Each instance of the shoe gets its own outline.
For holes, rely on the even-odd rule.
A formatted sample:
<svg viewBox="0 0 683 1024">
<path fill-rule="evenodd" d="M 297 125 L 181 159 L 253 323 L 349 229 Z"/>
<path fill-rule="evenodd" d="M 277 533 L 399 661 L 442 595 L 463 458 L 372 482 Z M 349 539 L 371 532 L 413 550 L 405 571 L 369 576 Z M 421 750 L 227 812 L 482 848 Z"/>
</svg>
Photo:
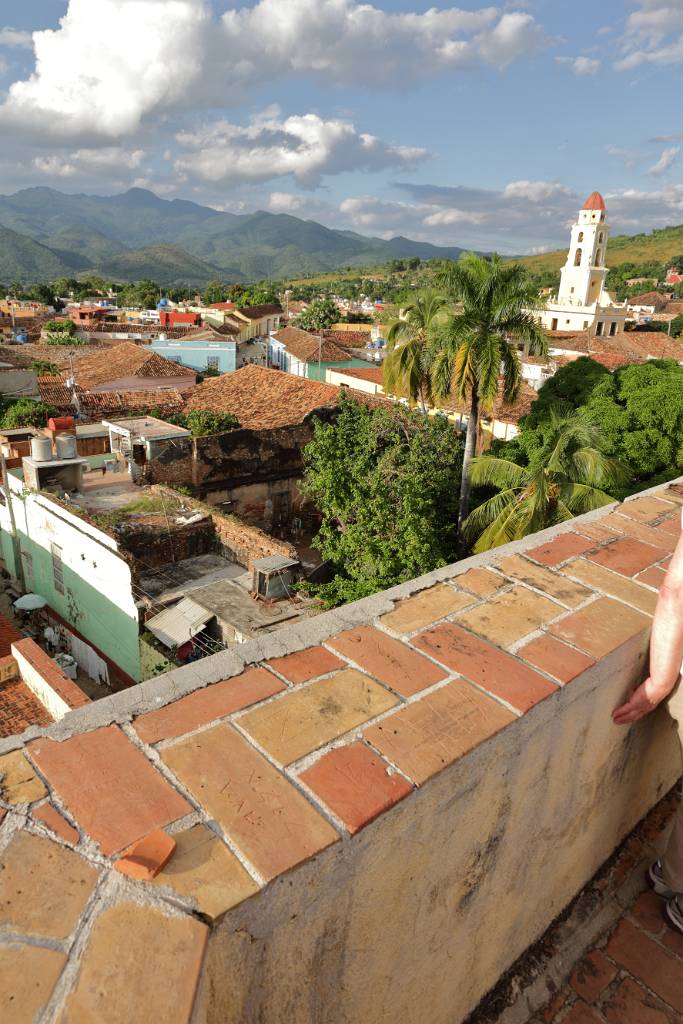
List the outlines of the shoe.
<svg viewBox="0 0 683 1024">
<path fill-rule="evenodd" d="M 683 897 L 678 896 L 671 899 L 666 905 L 665 912 L 669 924 L 683 934 Z"/>
<path fill-rule="evenodd" d="M 655 893 L 662 898 L 669 900 L 673 899 L 677 894 L 668 887 L 663 876 L 661 862 L 658 860 L 651 865 L 648 871 L 648 875 L 649 881 Z"/>
</svg>

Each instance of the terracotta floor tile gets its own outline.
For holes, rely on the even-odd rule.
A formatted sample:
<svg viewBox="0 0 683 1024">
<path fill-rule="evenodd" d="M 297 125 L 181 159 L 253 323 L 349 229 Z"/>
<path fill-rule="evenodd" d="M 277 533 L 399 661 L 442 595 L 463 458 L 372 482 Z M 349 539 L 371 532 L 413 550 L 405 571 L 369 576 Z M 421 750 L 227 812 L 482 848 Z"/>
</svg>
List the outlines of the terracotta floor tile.
<svg viewBox="0 0 683 1024">
<path fill-rule="evenodd" d="M 562 1024 L 603 1024 L 603 1020 L 596 1010 L 581 1000 L 579 1000 L 569 1011 L 566 1016 L 562 1018 Z"/>
<path fill-rule="evenodd" d="M 677 539 L 680 535 L 681 531 L 681 511 L 678 507 L 676 512 L 667 516 L 661 521 L 655 525 L 654 529 L 668 533 Z"/>
<path fill-rule="evenodd" d="M 533 640 L 517 651 L 517 656 L 545 672 L 565 685 L 595 664 L 594 659 L 547 634 Z"/>
<path fill-rule="evenodd" d="M 153 885 L 167 887 L 180 895 L 189 898 L 200 912 L 214 920 L 259 890 L 259 886 L 251 877 L 228 847 L 211 831 L 204 825 L 198 824 L 189 829 L 174 834 L 177 849 L 170 861 L 152 881 Z"/>
<path fill-rule="evenodd" d="M 683 505 L 683 487 L 679 484 L 670 484 L 655 492 L 654 496 L 673 503 L 674 504 Z"/>
<path fill-rule="evenodd" d="M 644 569 L 666 557 L 667 551 L 642 542 L 634 538 L 628 537 L 617 541 L 587 556 L 588 560 L 629 577 L 633 577 Z"/>
<path fill-rule="evenodd" d="M 394 713 L 365 731 L 363 737 L 417 784 L 422 783 L 515 720 L 513 715 L 499 704 L 464 681 L 456 680 Z"/>
<path fill-rule="evenodd" d="M 680 1018 L 677 1014 L 630 977 L 625 977 L 616 989 L 603 1003 L 602 1011 L 609 1024 L 680 1024 Z"/>
<path fill-rule="evenodd" d="M 381 758 L 359 741 L 346 746 L 332 750 L 300 775 L 301 780 L 328 806 L 353 834 L 403 798 L 412 791 L 412 787 L 397 773 L 391 773 L 388 766 Z"/>
<path fill-rule="evenodd" d="M 457 591 L 445 584 L 439 584 L 399 603 L 392 612 L 382 617 L 380 623 L 398 633 L 408 634 L 435 622 L 473 603 L 474 597 L 461 591 Z"/>
<path fill-rule="evenodd" d="M 607 955 L 613 959 L 678 1012 L 683 1014 L 683 972 L 679 961 L 646 933 L 635 927 L 631 921 L 622 919 L 606 948 Z"/>
<path fill-rule="evenodd" d="M 610 528 L 605 525 L 603 516 L 603 519 L 590 523 L 585 523 L 581 520 L 576 520 L 576 530 L 581 535 L 601 543 L 614 540 L 616 536 L 615 528 Z"/>
<path fill-rule="evenodd" d="M 565 987 L 555 994 L 555 995 L 541 1012 L 540 1017 L 544 1024 L 553 1024 L 557 1016 L 566 1003 L 572 992 L 568 985 Z"/>
<path fill-rule="evenodd" d="M 574 576 L 594 589 L 608 596 L 622 600 L 647 614 L 653 614 L 656 605 L 657 595 L 648 590 L 639 583 L 632 579 L 614 572 L 595 562 L 580 558 L 564 567 L 564 571 L 569 575 Z"/>
<path fill-rule="evenodd" d="M 603 657 L 635 635 L 651 626 L 651 619 L 642 613 L 609 598 L 599 598 L 588 606 L 575 612 L 549 627 L 549 633 L 574 645 L 597 659 Z"/>
<path fill-rule="evenodd" d="M 655 565 L 638 574 L 635 579 L 639 582 L 655 588 L 658 592 L 666 577 L 666 569 L 659 565 Z"/>
<path fill-rule="evenodd" d="M 630 499 L 622 503 L 619 507 L 619 513 L 640 522 L 648 524 L 654 520 L 660 518 L 673 510 L 673 506 L 671 502 L 663 500 L 653 495 Z"/>
<path fill-rule="evenodd" d="M 71 825 L 61 813 L 48 802 L 32 812 L 33 817 L 44 824 L 56 835 L 68 843 L 74 845 L 78 843 L 80 837 L 78 831 L 74 828 Z"/>
<path fill-rule="evenodd" d="M 142 741 L 152 744 L 162 739 L 175 738 L 205 724 L 255 703 L 286 689 L 285 684 L 271 673 L 261 667 L 249 669 L 237 676 L 205 687 L 159 709 L 139 716 L 133 724 Z"/>
<path fill-rule="evenodd" d="M 23 831 L 16 834 L 2 854 L 2 869 L 0 873 L 0 905 L 2 912 L 0 926 L 18 933 L 52 939 L 65 939 L 72 933 L 93 890 L 97 877 L 97 871 L 77 853 L 48 839 Z"/>
<path fill-rule="evenodd" d="M 356 663 L 368 673 L 403 696 L 410 696 L 444 679 L 446 674 L 407 645 L 369 626 L 362 626 L 344 632 L 330 639 L 327 644 Z"/>
<path fill-rule="evenodd" d="M 188 915 L 171 918 L 153 907 L 130 902 L 122 902 L 101 912 L 95 921 L 82 957 L 76 982 L 67 999 L 61 1021 L 71 1023 L 121 1024 L 125 1022 L 157 1022 L 165 1024 L 188 1024 L 195 996 L 208 930 L 206 925 Z"/>
<path fill-rule="evenodd" d="M 345 667 L 345 663 L 323 647 L 317 646 L 266 662 L 266 665 L 276 670 L 290 682 L 295 684 L 299 684 L 341 668 Z"/>
<path fill-rule="evenodd" d="M 683 935 L 672 927 L 668 926 L 661 939 L 665 946 L 678 956 L 679 958 L 683 959 Z"/>
<path fill-rule="evenodd" d="M 570 979 L 571 988 L 587 1003 L 594 1003 L 617 975 L 617 968 L 598 950 L 594 950 L 586 955 L 576 967 Z"/>
<path fill-rule="evenodd" d="M 569 608 L 573 608 L 585 602 L 591 595 L 591 591 L 563 575 L 543 566 L 537 565 L 521 555 L 512 555 L 500 560 L 498 566 L 505 575 L 543 592 L 555 600 Z"/>
<path fill-rule="evenodd" d="M 240 727 L 249 733 L 276 760 L 283 764 L 289 764 L 303 756 L 397 705 L 400 699 L 369 677 L 353 669 L 347 669 L 286 694 L 280 699 L 245 713 L 239 720 Z"/>
<path fill-rule="evenodd" d="M 555 566 L 571 557 L 575 557 L 582 554 L 595 546 L 595 541 L 573 532 L 569 532 L 560 535 L 554 539 L 539 546 L 525 551 L 526 556 L 542 564 L 549 566 Z"/>
<path fill-rule="evenodd" d="M 58 742 L 46 739 L 36 740 L 28 746 L 31 755 L 80 827 L 97 842 L 107 856 L 126 847 L 155 828 L 161 828 L 188 813 L 192 808 L 116 726 L 108 726 Z"/>
<path fill-rule="evenodd" d="M 610 528 L 626 536 L 652 546 L 666 549 L 667 553 L 672 552 L 676 545 L 676 538 L 667 533 L 614 512 L 607 516 L 603 521 Z"/>
<path fill-rule="evenodd" d="M 34 1024 L 50 997 L 67 959 L 64 953 L 50 949 L 18 943 L 0 946 L 0 1019 L 8 1024 Z"/>
<path fill-rule="evenodd" d="M 487 597 L 505 585 L 505 580 L 498 575 L 484 568 L 472 568 L 454 578 L 453 582 L 458 586 L 480 597 Z"/>
<path fill-rule="evenodd" d="M 416 645 L 450 668 L 476 683 L 489 692 L 503 699 L 513 707 L 522 712 L 526 712 L 534 705 L 557 691 L 557 687 L 525 664 L 454 624 L 448 623 L 425 632 L 414 639 Z"/>
<path fill-rule="evenodd" d="M 655 936 L 661 936 L 667 926 L 664 917 L 664 901 L 653 892 L 649 891 L 642 894 L 631 907 L 630 916 L 639 926 Z"/>
<path fill-rule="evenodd" d="M 47 791 L 42 781 L 37 775 L 22 750 L 16 750 L 0 757 L 0 797 L 6 802 L 13 805 L 33 802 L 47 795 Z"/>
<path fill-rule="evenodd" d="M 472 609 L 458 614 L 457 619 L 459 623 L 502 647 L 506 647 L 533 631 L 565 611 L 562 606 L 521 586 L 515 586 L 511 590 L 490 598 L 487 602 Z"/>
<path fill-rule="evenodd" d="M 338 839 L 338 834 L 289 781 L 228 724 L 221 724 L 162 750 L 161 755 L 168 766 L 224 830 L 263 876 L 270 879 L 312 856 Z"/>
</svg>

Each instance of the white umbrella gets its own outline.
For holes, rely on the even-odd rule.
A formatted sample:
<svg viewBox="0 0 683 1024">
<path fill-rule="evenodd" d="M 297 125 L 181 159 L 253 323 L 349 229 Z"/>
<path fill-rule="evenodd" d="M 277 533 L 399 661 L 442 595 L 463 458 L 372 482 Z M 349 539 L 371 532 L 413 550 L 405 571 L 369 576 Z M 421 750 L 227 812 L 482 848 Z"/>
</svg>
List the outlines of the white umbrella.
<svg viewBox="0 0 683 1024">
<path fill-rule="evenodd" d="M 17 610 L 28 611 L 36 610 L 46 606 L 48 602 L 45 598 L 37 594 L 29 593 L 21 597 L 14 602 L 14 606 Z"/>
</svg>

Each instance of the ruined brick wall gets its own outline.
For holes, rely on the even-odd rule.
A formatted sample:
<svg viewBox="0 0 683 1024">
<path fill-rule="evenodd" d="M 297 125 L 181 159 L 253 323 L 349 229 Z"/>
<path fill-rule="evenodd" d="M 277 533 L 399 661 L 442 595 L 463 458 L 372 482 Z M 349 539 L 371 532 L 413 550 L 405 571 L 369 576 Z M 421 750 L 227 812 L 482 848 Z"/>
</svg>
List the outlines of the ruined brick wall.
<svg viewBox="0 0 683 1024">
<path fill-rule="evenodd" d="M 142 519 L 128 520 L 117 527 L 117 539 L 131 555 L 145 566 L 155 568 L 214 551 L 217 543 L 216 531 L 210 514 L 200 521 L 188 524 L 180 524 L 168 521 L 164 515 L 146 515 Z"/>
<path fill-rule="evenodd" d="M 160 450 L 155 458 L 145 463 L 141 468 L 143 481 L 151 484 L 192 485 L 193 479 L 194 451 L 194 444 L 192 438 L 181 438 L 166 442 L 158 442 L 157 446 Z"/>
</svg>

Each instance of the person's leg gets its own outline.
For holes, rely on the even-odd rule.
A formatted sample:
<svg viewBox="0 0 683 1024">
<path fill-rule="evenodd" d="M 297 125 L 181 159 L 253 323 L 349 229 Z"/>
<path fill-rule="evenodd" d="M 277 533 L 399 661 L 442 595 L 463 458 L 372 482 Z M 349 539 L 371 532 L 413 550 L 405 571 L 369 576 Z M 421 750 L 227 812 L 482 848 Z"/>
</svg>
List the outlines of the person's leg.
<svg viewBox="0 0 683 1024">
<path fill-rule="evenodd" d="M 662 875 L 667 885 L 674 893 L 683 894 L 683 799 L 679 806 L 665 852 L 661 859 L 661 865 Z M 683 752 L 683 687 L 679 685 L 669 701 L 669 709 L 672 716 L 677 722 Z"/>
</svg>

